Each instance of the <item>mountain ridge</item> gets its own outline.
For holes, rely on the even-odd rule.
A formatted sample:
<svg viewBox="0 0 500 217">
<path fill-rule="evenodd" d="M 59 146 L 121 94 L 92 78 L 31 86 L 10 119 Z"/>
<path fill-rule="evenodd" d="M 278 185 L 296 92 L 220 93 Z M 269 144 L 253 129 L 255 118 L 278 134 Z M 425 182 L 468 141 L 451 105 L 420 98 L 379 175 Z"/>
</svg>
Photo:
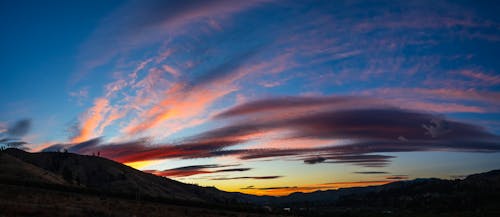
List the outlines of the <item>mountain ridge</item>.
<svg viewBox="0 0 500 217">
<path fill-rule="evenodd" d="M 31 153 L 16 149 L 5 149 L 3 153 L 52 173 L 63 178 L 66 182 L 64 185 L 68 186 L 86 188 L 121 194 L 133 194 L 138 196 L 156 198 L 163 198 L 173 200 L 181 200 L 212 203 L 217 202 L 224 203 L 229 200 L 233 200 L 236 198 L 230 193 L 221 191 L 212 187 L 204 187 L 180 182 L 148 173 L 140 171 L 128 166 L 102 157 L 81 155 L 72 153 L 48 152 Z M 50 183 L 53 184 L 62 184 L 60 183 Z"/>
<path fill-rule="evenodd" d="M 40 188 L 49 188 L 72 192 L 105 195 L 116 195 L 120 197 L 133 198 L 141 200 L 160 201 L 176 204 L 199 206 L 238 207 L 253 207 L 258 210 L 264 207 L 271 207 L 275 210 L 292 209 L 293 213 L 308 216 L 327 216 L 341 214 L 350 210 L 355 210 L 361 216 L 365 215 L 358 210 L 369 210 L 399 212 L 410 210 L 417 212 L 424 210 L 433 210 L 437 212 L 443 212 L 451 208 L 456 211 L 487 210 L 496 210 L 493 204 L 500 201 L 500 170 L 493 170 L 488 172 L 472 174 L 462 179 L 451 180 L 432 178 L 422 178 L 411 180 L 398 181 L 382 185 L 361 187 L 343 188 L 305 193 L 299 192 L 292 193 L 286 196 L 258 196 L 235 192 L 225 192 L 212 187 L 204 187 L 180 182 L 137 170 L 128 166 L 102 157 L 81 155 L 71 153 L 57 152 L 30 153 L 15 149 L 8 149 L 0 152 L 0 183 L 15 185 L 27 183 Z"/>
</svg>

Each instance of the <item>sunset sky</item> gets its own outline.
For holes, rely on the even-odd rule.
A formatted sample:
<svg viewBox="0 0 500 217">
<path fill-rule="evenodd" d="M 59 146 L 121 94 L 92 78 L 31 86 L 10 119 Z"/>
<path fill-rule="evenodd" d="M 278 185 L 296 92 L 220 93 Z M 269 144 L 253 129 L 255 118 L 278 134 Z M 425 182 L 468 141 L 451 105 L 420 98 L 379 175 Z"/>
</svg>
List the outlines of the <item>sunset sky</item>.
<svg viewBox="0 0 500 217">
<path fill-rule="evenodd" d="M 500 168 L 500 3 L 492 1 L 288 1 L 283 0 L 227 1 L 184 0 L 180 1 L 147 0 L 141 1 L 17 1 L 0 1 L 0 102 L 0 140 L 4 143 L 16 143 L 33 152 L 67 150 L 71 152 L 90 155 L 95 153 L 141 170 L 184 182 L 253 194 L 282 195 L 297 191 L 312 191 L 354 186 L 378 185 L 394 181 L 426 177 L 459 178 L 463 175 Z"/>
</svg>

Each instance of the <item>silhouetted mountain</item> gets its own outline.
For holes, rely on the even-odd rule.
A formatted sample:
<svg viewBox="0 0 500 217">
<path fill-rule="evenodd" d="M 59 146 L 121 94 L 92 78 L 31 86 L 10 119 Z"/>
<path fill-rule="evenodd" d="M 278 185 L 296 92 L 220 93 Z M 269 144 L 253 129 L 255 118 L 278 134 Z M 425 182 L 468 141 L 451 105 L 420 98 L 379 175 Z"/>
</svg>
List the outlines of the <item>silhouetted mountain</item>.
<svg viewBox="0 0 500 217">
<path fill-rule="evenodd" d="M 220 191 L 212 187 L 203 187 L 179 182 L 140 171 L 114 161 L 99 157 L 56 152 L 30 153 L 16 149 L 8 149 L 0 152 L 0 185 L 9 185 L 8 190 L 2 189 L 0 195 L 25 194 L 45 195 L 43 189 L 50 189 L 65 192 L 71 192 L 70 196 L 59 195 L 54 201 L 64 197 L 68 200 L 88 194 L 87 199 L 93 195 L 117 196 L 114 198 L 129 198 L 146 200 L 184 205 L 203 206 L 236 207 L 262 211 L 261 206 L 267 206 L 279 211 L 289 207 L 293 214 L 305 216 L 385 216 L 389 214 L 411 216 L 500 216 L 500 170 L 471 175 L 462 180 L 445 180 L 433 178 L 400 181 L 378 186 L 348 188 L 307 193 L 293 193 L 284 197 L 258 196 Z M 86 214 L 93 215 L 94 209 Z"/>
<path fill-rule="evenodd" d="M 50 152 L 30 153 L 17 149 L 7 149 L 1 159 L 11 165 L 18 165 L 18 166 L 6 168 L 6 164 L 1 164 L 0 169 L 4 175 L 0 178 L 13 180 L 25 177 L 33 177 L 25 181 L 39 182 L 41 180 L 35 177 L 41 177 L 45 183 L 57 184 L 119 194 L 127 194 L 139 197 L 162 198 L 174 200 L 183 200 L 200 202 L 221 203 L 235 202 L 237 198 L 235 194 L 224 192 L 212 187 L 202 187 L 195 185 L 183 183 L 166 178 L 143 172 L 122 164 L 101 157 L 81 155 L 70 153 Z M 22 177 L 14 174 L 24 173 Z M 42 177 L 38 174 L 47 174 Z"/>
<path fill-rule="evenodd" d="M 294 193 L 287 196 L 265 201 L 276 207 L 289 207 L 296 213 L 307 216 L 331 216 L 335 215 L 360 216 L 385 216 L 389 214 L 411 216 L 500 216 L 500 173 L 500 169 L 489 172 L 471 175 L 462 180 L 445 180 L 434 178 L 400 181 L 378 186 L 349 188 L 334 190 L 320 191 L 309 193 Z"/>
</svg>

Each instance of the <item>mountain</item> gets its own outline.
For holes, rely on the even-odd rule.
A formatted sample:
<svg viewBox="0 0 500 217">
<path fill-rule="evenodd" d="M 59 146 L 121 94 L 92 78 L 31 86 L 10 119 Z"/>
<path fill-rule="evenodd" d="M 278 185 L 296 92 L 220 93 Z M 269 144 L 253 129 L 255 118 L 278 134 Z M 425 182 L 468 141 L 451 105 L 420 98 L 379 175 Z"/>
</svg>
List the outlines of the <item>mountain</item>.
<svg viewBox="0 0 500 217">
<path fill-rule="evenodd" d="M 195 185 L 183 183 L 166 178 L 143 172 L 122 164 L 102 157 L 81 155 L 70 153 L 50 152 L 30 153 L 17 149 L 11 149 L 4 150 L 1 158 L 3 163 L 0 167 L 1 174 L 0 179 L 34 182 L 40 182 L 50 184 L 62 185 L 75 188 L 88 189 L 100 192 L 106 192 L 115 194 L 132 195 L 136 197 L 161 198 L 164 199 L 211 203 L 226 203 L 237 199 L 235 194 L 221 191 L 211 187 L 202 187 Z"/>
<path fill-rule="evenodd" d="M 287 196 L 265 201 L 276 207 L 289 208 L 297 214 L 304 216 L 385 216 L 389 215 L 414 216 L 500 216 L 500 174 L 500 170 L 494 170 L 489 172 L 470 175 L 464 179 L 448 180 L 433 178 L 418 179 L 405 181 L 400 181 L 378 186 L 361 187 L 303 193 L 294 193 Z"/>
<path fill-rule="evenodd" d="M 30 153 L 17 149 L 8 149 L 0 152 L 0 198 L 16 198 L 12 200 L 0 200 L 0 217 L 9 215 L 2 215 L 2 211 L 9 210 L 15 216 L 66 216 L 53 210 L 70 210 L 74 216 L 126 216 L 131 213 L 126 212 L 128 206 L 138 206 L 134 212 L 149 216 L 163 216 L 159 210 L 174 210 L 177 216 L 221 216 L 217 213 L 208 215 L 205 210 L 194 213 L 185 210 L 199 209 L 209 207 L 226 210 L 239 210 L 269 214 L 269 208 L 274 214 L 287 213 L 302 216 L 384 216 L 390 215 L 410 216 L 500 216 L 500 170 L 470 175 L 464 179 L 446 180 L 431 178 L 400 181 L 378 186 L 360 187 L 302 193 L 294 193 L 283 197 L 249 195 L 240 193 L 224 192 L 212 187 L 203 187 L 179 182 L 140 171 L 105 158 L 56 152 Z M 46 209 L 48 205 L 37 205 L 41 200 L 59 209 Z M 29 207 L 21 209 L 13 209 L 10 203 Z M 18 215 L 18 210 L 29 211 L 27 215 Z M 115 205 L 103 206 L 103 200 Z"/>
<path fill-rule="evenodd" d="M 143 172 L 105 158 L 67 153 L 53 152 L 31 153 L 12 148 L 0 151 L 0 217 L 23 216 L 147 216 L 275 216 L 264 212 L 260 207 L 246 204 L 246 197 L 239 193 L 233 193 L 221 191 L 213 187 L 204 187 L 183 183 Z"/>
</svg>

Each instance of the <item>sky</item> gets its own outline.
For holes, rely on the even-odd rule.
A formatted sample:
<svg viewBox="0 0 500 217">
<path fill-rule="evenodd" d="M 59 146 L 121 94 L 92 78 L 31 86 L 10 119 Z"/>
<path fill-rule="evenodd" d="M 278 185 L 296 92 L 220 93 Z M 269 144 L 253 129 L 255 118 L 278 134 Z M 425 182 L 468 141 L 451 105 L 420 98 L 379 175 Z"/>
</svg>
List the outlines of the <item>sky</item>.
<svg viewBox="0 0 500 217">
<path fill-rule="evenodd" d="M 378 185 L 396 181 L 427 177 L 454 179 L 468 174 L 497 169 L 500 164 L 500 18 L 500 6 L 492 1 L 305 1 L 267 0 L 243 1 L 203 1 L 199 0 L 167 1 L 152 0 L 140 1 L 37 1 L 0 1 L 0 74 L 0 142 L 34 152 L 66 150 L 85 155 L 98 154 L 141 170 L 187 183 L 258 195 L 286 195 L 296 191 L 307 192 L 356 186 Z"/>
</svg>

